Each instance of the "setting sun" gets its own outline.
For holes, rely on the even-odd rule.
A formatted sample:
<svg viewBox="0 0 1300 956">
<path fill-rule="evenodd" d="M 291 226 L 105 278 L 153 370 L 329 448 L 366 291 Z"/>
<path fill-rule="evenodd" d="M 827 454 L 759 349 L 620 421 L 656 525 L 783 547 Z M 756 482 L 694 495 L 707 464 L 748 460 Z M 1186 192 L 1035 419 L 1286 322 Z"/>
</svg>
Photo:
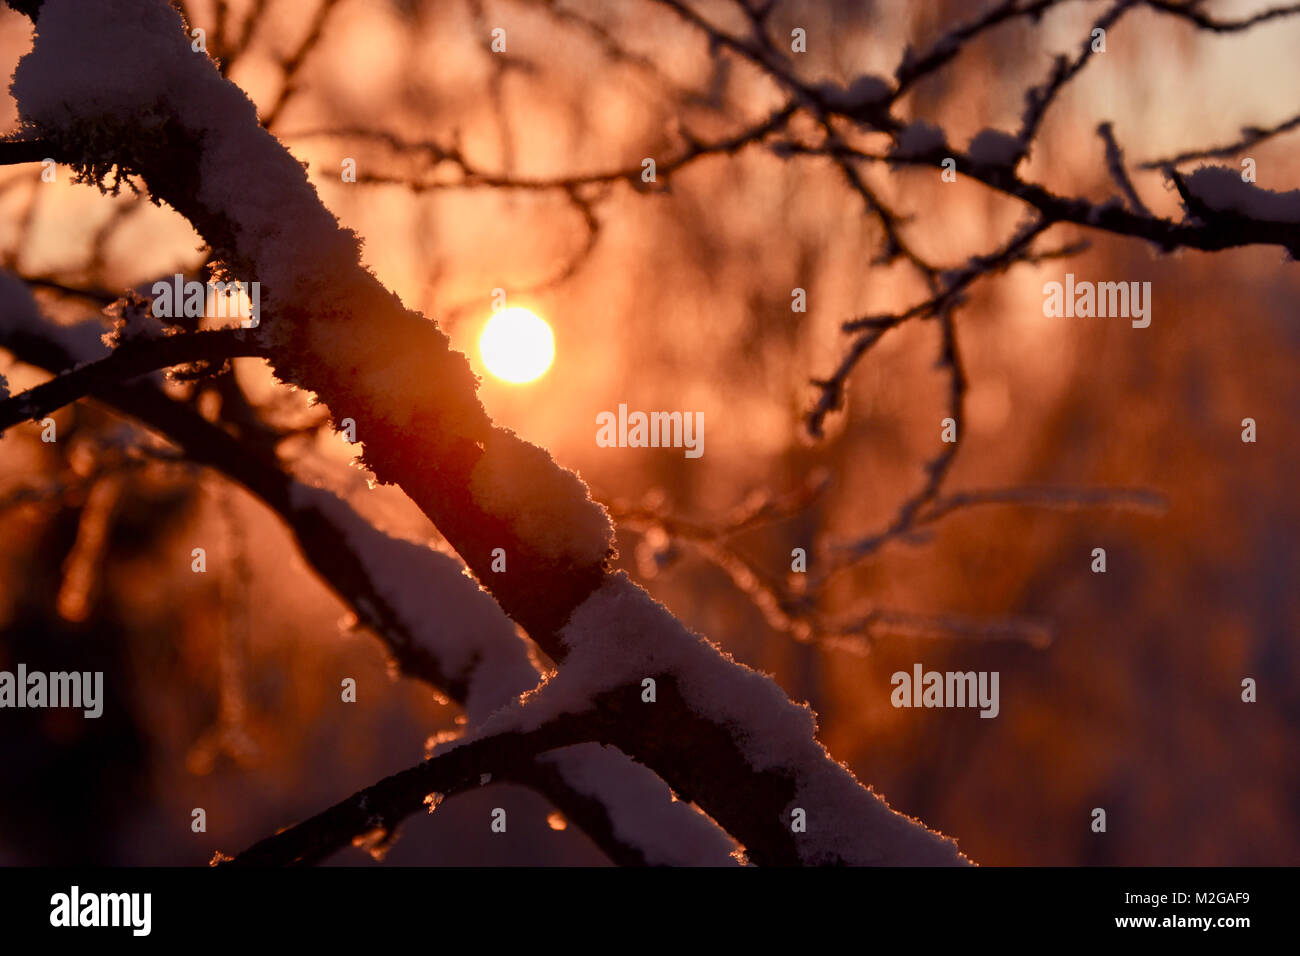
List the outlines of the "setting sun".
<svg viewBox="0 0 1300 956">
<path fill-rule="evenodd" d="M 554 357 L 554 338 L 550 326 L 536 314 L 525 308 L 511 307 L 494 314 L 485 325 L 479 341 L 480 354 L 488 371 L 497 378 L 517 384 L 527 383 L 537 379 L 549 369 Z"/>
</svg>

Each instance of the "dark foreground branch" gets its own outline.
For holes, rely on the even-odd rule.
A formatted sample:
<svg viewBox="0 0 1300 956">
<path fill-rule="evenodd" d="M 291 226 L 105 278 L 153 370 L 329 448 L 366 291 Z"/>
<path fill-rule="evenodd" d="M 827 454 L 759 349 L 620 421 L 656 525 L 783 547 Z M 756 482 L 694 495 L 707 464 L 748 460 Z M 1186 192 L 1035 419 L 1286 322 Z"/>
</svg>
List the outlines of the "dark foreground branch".
<svg viewBox="0 0 1300 956">
<path fill-rule="evenodd" d="M 47 382 L 0 402 L 0 432 L 28 419 L 38 419 L 66 405 L 153 371 L 196 362 L 222 362 L 233 357 L 266 355 L 264 347 L 254 333 L 240 329 L 180 334 L 133 341 L 120 346 L 105 358 L 70 370 Z"/>
<path fill-rule="evenodd" d="M 0 141 L 0 165 L 17 165 L 42 161 L 47 158 L 52 158 L 51 153 L 54 148 L 51 144 L 42 140 L 30 140 L 6 139 Z"/>
<path fill-rule="evenodd" d="M 560 716 L 536 730 L 525 733 L 505 733 L 468 742 L 385 779 L 297 825 L 259 842 L 231 860 L 214 862 L 238 866 L 308 865 L 318 863 L 361 836 L 375 833 L 390 834 L 399 822 L 424 807 L 435 808 L 443 797 L 486 783 L 492 776 L 510 777 L 515 771 L 526 772 L 537 756 L 552 749 L 597 740 L 600 722 L 592 713 Z"/>
</svg>

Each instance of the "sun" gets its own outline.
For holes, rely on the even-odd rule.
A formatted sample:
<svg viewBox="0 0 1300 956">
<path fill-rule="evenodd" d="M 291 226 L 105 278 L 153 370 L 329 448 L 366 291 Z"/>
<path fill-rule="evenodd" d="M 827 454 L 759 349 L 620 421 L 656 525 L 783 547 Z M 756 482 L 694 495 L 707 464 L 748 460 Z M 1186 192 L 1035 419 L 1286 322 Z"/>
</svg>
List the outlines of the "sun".
<svg viewBox="0 0 1300 956">
<path fill-rule="evenodd" d="M 485 325 L 479 341 L 480 354 L 488 371 L 497 378 L 516 384 L 531 382 L 542 376 L 551 366 L 555 353 L 554 338 L 551 328 L 544 320 L 530 310 L 519 307 L 510 307 L 494 314 Z"/>
</svg>

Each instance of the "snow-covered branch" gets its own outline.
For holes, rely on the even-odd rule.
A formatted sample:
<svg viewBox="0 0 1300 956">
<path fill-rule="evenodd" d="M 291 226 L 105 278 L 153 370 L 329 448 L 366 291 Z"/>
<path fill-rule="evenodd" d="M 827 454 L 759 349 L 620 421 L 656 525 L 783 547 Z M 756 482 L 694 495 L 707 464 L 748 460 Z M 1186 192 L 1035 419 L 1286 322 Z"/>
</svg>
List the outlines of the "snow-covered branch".
<svg viewBox="0 0 1300 956">
<path fill-rule="evenodd" d="M 830 758 L 814 740 L 811 715 L 792 704 L 772 681 L 731 661 L 675 623 L 648 595 L 611 576 L 605 565 L 613 537 L 608 519 L 575 475 L 560 468 L 546 452 L 493 425 L 478 402 L 469 365 L 431 321 L 407 309 L 360 265 L 358 241 L 320 203 L 301 167 L 258 122 L 253 105 L 206 60 L 191 53 L 178 17 L 162 0 L 114 1 L 89 9 L 68 0 L 47 0 L 38 19 L 35 47 L 17 68 L 13 89 L 27 127 L 61 144 L 85 176 L 101 181 L 116 164 L 139 174 L 154 196 L 175 206 L 204 236 L 232 274 L 262 282 L 268 356 L 280 379 L 314 391 L 336 416 L 353 418 L 366 445 L 366 461 L 380 480 L 399 484 L 435 523 L 506 610 L 564 670 L 587 636 L 603 646 L 600 634 L 566 627 L 572 617 L 605 620 L 610 601 L 650 630 L 636 632 L 636 643 L 651 646 L 672 632 L 670 672 L 684 676 L 676 693 L 664 693 L 646 721 L 627 713 L 625 748 L 739 839 L 756 862 L 959 862 L 955 846 L 893 811 Z M 790 829 L 794 808 L 804 809 L 812 831 L 859 834 L 833 847 Z M 734 701 L 688 679 L 697 670 L 732 682 L 745 696 Z M 499 547 L 510 556 L 510 574 L 492 574 L 491 555 Z M 117 68 L 123 57 L 152 66 L 124 78 Z M 97 133 L 107 122 L 115 127 L 111 143 Z M 642 706 L 635 687 L 626 707 Z M 745 722 L 769 708 L 757 726 Z"/>
<path fill-rule="evenodd" d="M 408 309 L 362 265 L 359 240 L 322 205 L 301 166 L 267 129 L 293 92 L 292 68 L 263 125 L 249 99 L 188 44 L 178 15 L 163 0 L 110 0 L 92 7 L 68 0 L 9 4 L 37 15 L 35 49 L 18 64 L 13 87 L 24 129 L 7 146 L 16 163 L 48 150 L 101 187 L 126 171 L 189 220 L 212 247 L 212 258 L 225 272 L 262 283 L 266 308 L 256 345 L 282 381 L 315 393 L 336 418 L 352 418 L 376 478 L 400 486 L 437 526 L 496 602 L 462 575 L 455 559 L 380 535 L 329 493 L 296 485 L 279 490 L 278 508 L 298 533 L 333 536 L 335 556 L 325 578 L 366 582 L 347 598 L 363 621 L 380 630 L 404 669 L 424 673 L 467 707 L 473 734 L 531 732 L 596 703 L 617 715 L 602 735 L 718 821 L 757 862 L 960 862 L 954 845 L 893 811 L 827 755 L 816 739 L 814 718 L 768 679 L 727 658 L 608 564 L 614 538 L 610 518 L 576 475 L 489 418 L 478 399 L 476 376 L 435 323 Z M 971 285 L 1018 263 L 1075 253 L 1079 243 L 1041 249 L 1034 244 L 1060 224 L 1147 240 L 1163 250 L 1275 244 L 1297 253 L 1300 194 L 1261 190 L 1228 170 L 1168 171 L 1186 209 L 1179 220 L 1154 215 L 1133 188 L 1111 126 L 1100 126 L 1107 166 L 1123 200 L 1059 195 L 1017 171 L 1034 148 L 1051 105 L 1093 58 L 1092 36 L 1028 92 L 1019 131 L 982 130 L 964 150 L 948 145 L 944 130 L 901 116 L 907 91 L 953 62 L 964 44 L 1001 24 L 1043 16 L 1058 0 L 1005 0 L 902 60 L 892 79 L 865 75 L 843 84 L 806 82 L 766 32 L 771 6 L 741 5 L 749 33 L 726 31 L 682 0 L 660 0 L 684 23 L 706 36 L 715 55 L 741 59 L 776 82 L 783 102 L 768 115 L 707 143 L 684 133 L 685 147 L 659 165 L 664 176 L 704 157 L 766 147 L 783 156 L 829 159 L 883 233 L 881 261 L 905 260 L 925 284 L 929 296 L 909 309 L 845 321 L 848 345 L 807 420 L 813 434 L 842 403 L 849 377 L 883 334 L 914 318 L 935 320 L 949 416 L 960 427 L 967 387 L 955 317 Z M 1008 241 L 953 268 L 942 268 L 912 248 L 907 213 L 892 208 L 868 175 L 871 167 L 940 166 L 951 159 L 960 174 L 1025 204 L 1030 218 Z M 605 186 L 637 178 L 633 168 L 531 180 L 474 163 L 454 145 L 387 137 L 393 150 L 428 154 L 428 179 L 366 171 L 361 181 L 426 189 L 478 188 L 553 191 L 568 197 L 587 225 L 589 252 L 599 225 L 594 209 Z M 1131 506 L 1141 495 L 1014 489 L 944 494 L 957 447 L 952 444 L 926 463 L 924 481 L 883 531 L 844 546 L 850 561 L 960 508 L 988 504 Z M 220 333 L 190 333 L 121 345 L 111 357 L 0 404 L 0 425 L 86 394 L 121 395 L 125 379 Z M 1106 6 L 1093 28 L 1107 30 L 1141 5 L 1216 32 L 1241 30 L 1297 12 L 1283 7 L 1237 21 L 1214 18 L 1196 4 L 1119 0 Z M 538 678 L 498 605 L 559 665 L 555 675 L 517 704 Z M 334 4 L 323 2 L 290 63 L 300 65 Z M 446 606 L 463 615 L 442 635 L 425 634 L 419 626 Z M 864 132 L 887 144 L 877 152 L 861 146 Z M 807 832 L 789 826 L 796 808 L 806 815 Z M 510 571 L 495 573 L 492 556 L 505 552 Z M 124 58 L 149 67 L 126 74 L 117 67 Z M 1291 126 L 1246 135 L 1254 143 Z"/>
<path fill-rule="evenodd" d="M 461 705 L 472 727 L 538 684 L 539 675 L 524 643 L 494 601 L 465 575 L 462 563 L 428 546 L 388 535 L 371 525 L 338 496 L 295 480 L 272 456 L 259 452 L 150 383 L 102 384 L 91 396 L 139 421 L 180 448 L 187 458 L 242 484 L 285 522 L 310 567 L 384 644 L 400 671 Z M 539 790 L 616 862 L 721 865 L 731 862 L 732 843 L 690 804 L 674 799 L 657 776 L 609 748 L 564 748 L 530 765 L 516 765 L 511 779 Z M 0 269 L 0 345 L 20 360 L 55 374 L 99 359 L 106 351 L 97 319 L 61 327 L 45 319 L 21 281 Z M 653 835 L 636 825 L 647 817 L 656 820 Z M 394 586 L 399 580 L 418 580 L 417 588 Z"/>
</svg>

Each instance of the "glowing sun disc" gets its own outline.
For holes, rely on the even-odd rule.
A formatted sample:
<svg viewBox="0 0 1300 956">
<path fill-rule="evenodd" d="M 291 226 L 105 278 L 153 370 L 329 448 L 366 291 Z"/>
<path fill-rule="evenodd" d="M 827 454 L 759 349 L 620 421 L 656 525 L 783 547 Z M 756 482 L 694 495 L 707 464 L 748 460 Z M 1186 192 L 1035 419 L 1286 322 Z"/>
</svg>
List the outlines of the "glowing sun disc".
<svg viewBox="0 0 1300 956">
<path fill-rule="evenodd" d="M 532 311 L 520 307 L 511 307 L 494 314 L 487 322 L 480 337 L 479 348 L 485 366 L 492 375 L 505 381 L 518 384 L 530 382 L 544 374 L 551 366 L 555 353 L 553 333 L 549 325 Z"/>
</svg>

